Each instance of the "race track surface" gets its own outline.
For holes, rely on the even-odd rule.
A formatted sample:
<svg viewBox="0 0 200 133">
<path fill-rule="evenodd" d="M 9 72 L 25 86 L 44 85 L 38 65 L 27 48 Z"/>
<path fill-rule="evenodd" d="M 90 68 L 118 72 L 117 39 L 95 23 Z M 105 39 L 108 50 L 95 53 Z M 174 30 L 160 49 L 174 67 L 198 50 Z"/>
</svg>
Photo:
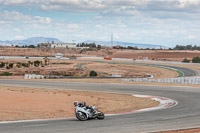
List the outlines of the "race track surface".
<svg viewBox="0 0 200 133">
<path fill-rule="evenodd" d="M 183 73 L 183 77 L 194 76 L 199 76 L 200 74 L 199 70 L 194 69 L 190 68 L 183 67 L 173 66 L 166 65 L 152 64 L 138 63 L 135 64 L 142 65 L 148 65 L 155 66 L 166 67 L 175 69 L 181 71 Z"/>
<path fill-rule="evenodd" d="M 74 119 L 51 120 L 43 121 L 24 122 L 16 123 L 0 123 L 0 133 L 115 133 L 146 132 L 161 131 L 166 130 L 188 128 L 195 127 L 199 127 L 200 119 L 200 88 L 180 87 L 172 87 L 150 86 L 129 85 L 117 84 L 100 84 L 78 83 L 56 82 L 39 81 L 7 80 L 0 80 L 0 85 L 28 87 L 33 87 L 37 88 L 50 89 L 76 90 L 93 91 L 113 92 L 134 94 L 151 95 L 165 97 L 176 100 L 179 104 L 176 106 L 171 108 L 147 112 L 136 113 L 116 116 L 109 116 L 104 119 L 106 120 L 91 120 L 83 122 Z"/>
<path fill-rule="evenodd" d="M 157 67 L 162 67 L 171 68 L 179 71 L 183 73 L 183 77 L 194 76 L 200 76 L 200 70 L 190 68 L 175 66 L 167 65 L 161 64 L 163 65 L 158 64 L 142 63 L 138 63 L 134 62 L 134 63 L 129 62 L 125 62 L 111 61 L 113 62 L 107 61 L 94 61 L 90 60 L 90 62 L 94 62 L 107 63 L 121 64 L 136 65 L 150 66 Z"/>
</svg>

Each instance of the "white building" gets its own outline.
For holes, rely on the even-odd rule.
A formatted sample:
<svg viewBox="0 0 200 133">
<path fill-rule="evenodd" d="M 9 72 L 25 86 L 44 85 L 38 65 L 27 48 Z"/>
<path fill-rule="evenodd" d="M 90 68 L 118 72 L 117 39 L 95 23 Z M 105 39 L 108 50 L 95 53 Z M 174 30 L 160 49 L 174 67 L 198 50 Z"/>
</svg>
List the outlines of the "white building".
<svg viewBox="0 0 200 133">
<path fill-rule="evenodd" d="M 76 48 L 76 44 L 74 43 L 41 43 L 37 45 L 39 46 L 37 47 L 42 48 Z"/>
</svg>

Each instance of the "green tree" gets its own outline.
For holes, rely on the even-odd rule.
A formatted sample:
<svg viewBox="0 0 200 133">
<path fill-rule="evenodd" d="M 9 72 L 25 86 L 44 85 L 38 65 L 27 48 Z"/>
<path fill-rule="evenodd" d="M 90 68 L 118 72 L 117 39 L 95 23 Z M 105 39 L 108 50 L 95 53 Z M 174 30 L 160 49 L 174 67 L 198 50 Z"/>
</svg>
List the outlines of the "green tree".
<svg viewBox="0 0 200 133">
<path fill-rule="evenodd" d="M 190 60 L 185 58 L 185 59 L 182 60 L 182 62 L 187 63 L 191 62 L 190 61 Z"/>
<path fill-rule="evenodd" d="M 9 76 L 13 74 L 8 72 L 4 72 L 0 74 L 0 76 Z"/>
<path fill-rule="evenodd" d="M 90 77 L 95 76 L 97 76 L 97 73 L 94 71 L 90 71 Z"/>
<path fill-rule="evenodd" d="M 197 57 L 193 57 L 192 62 L 193 63 L 200 63 L 200 57 L 196 56 Z"/>
<path fill-rule="evenodd" d="M 9 68 L 13 68 L 14 63 L 10 63 L 9 66 Z"/>
<path fill-rule="evenodd" d="M 29 67 L 29 64 L 27 63 L 22 63 L 22 66 L 25 67 Z"/>
<path fill-rule="evenodd" d="M 99 49 L 101 49 L 101 45 L 97 45 L 97 49 L 101 50 Z"/>
<path fill-rule="evenodd" d="M 34 60 L 34 65 L 35 67 L 39 67 L 40 63 L 40 61 L 36 60 L 35 62 Z"/>
<path fill-rule="evenodd" d="M 1 61 L 0 68 L 2 68 L 6 65 L 4 64 L 6 63 L 2 62 Z"/>
<path fill-rule="evenodd" d="M 43 58 L 45 61 L 45 65 L 48 65 L 49 63 L 49 58 L 45 57 Z"/>
<path fill-rule="evenodd" d="M 17 68 L 21 68 L 22 64 L 21 62 L 17 62 L 16 65 Z"/>
<path fill-rule="evenodd" d="M 30 48 L 35 48 L 35 46 L 33 45 L 30 45 L 26 47 Z"/>
</svg>

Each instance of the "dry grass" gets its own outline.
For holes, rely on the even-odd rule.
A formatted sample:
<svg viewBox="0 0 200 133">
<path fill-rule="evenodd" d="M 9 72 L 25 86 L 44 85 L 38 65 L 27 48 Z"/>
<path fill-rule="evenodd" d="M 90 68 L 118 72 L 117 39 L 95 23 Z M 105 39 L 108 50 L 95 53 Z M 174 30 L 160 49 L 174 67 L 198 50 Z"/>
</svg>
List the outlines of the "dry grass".
<svg viewBox="0 0 200 133">
<path fill-rule="evenodd" d="M 37 89 L 32 88 L 12 87 L 4 87 L 0 86 L 0 121 L 6 121 L 36 119 L 42 119 L 66 117 L 74 117 L 74 109 L 73 102 L 77 100 L 80 101 L 85 101 L 89 105 L 96 105 L 99 109 L 105 113 L 116 113 L 129 111 L 157 106 L 159 103 L 146 98 L 138 98 L 131 95 L 125 94 L 114 94 L 89 92 L 71 91 L 59 90 Z"/>
<path fill-rule="evenodd" d="M 31 66 L 28 68 L 20 67 L 22 68 L 17 68 L 15 65 L 13 69 L 0 69 L 0 74 L 4 72 L 8 72 L 13 73 L 14 76 L 18 76 L 26 74 L 33 74 L 49 75 L 51 72 L 51 75 L 54 75 L 63 76 L 61 75 L 70 76 L 80 77 L 85 76 L 89 76 L 89 71 L 83 70 L 81 70 L 76 67 L 79 64 L 84 63 L 86 64 L 82 67 L 87 69 L 88 70 L 94 70 L 97 72 L 106 73 L 111 75 L 114 74 L 122 75 L 124 77 L 146 77 L 146 74 L 150 74 L 154 76 L 154 78 L 162 78 L 177 77 L 178 73 L 177 72 L 161 68 L 152 67 L 148 66 L 128 65 L 129 64 L 116 64 L 102 63 L 85 61 L 77 60 L 76 61 L 70 60 L 62 60 L 61 62 L 66 64 L 54 64 L 41 67 L 35 67 Z M 22 62 L 24 63 L 30 61 L 28 60 L 30 59 L 21 59 L 19 60 L 9 59 L 7 60 L 1 60 L 0 63 L 3 62 L 14 63 L 18 62 Z M 102 74 L 98 74 L 98 76 L 103 77 L 105 77 L 109 75 Z M 50 62 L 54 63 L 57 63 L 57 60 L 53 60 Z M 41 60 L 43 63 L 44 64 L 44 60 Z M 30 60 L 31 61 L 33 62 L 35 60 Z"/>
<path fill-rule="evenodd" d="M 84 66 L 84 68 L 91 70 L 95 70 L 95 71 L 104 73 L 113 74 L 122 75 L 124 77 L 146 77 L 146 74 L 150 74 L 154 76 L 154 78 L 173 78 L 178 77 L 178 73 L 174 71 L 169 70 L 161 68 L 154 67 L 148 66 L 133 65 L 121 64 L 115 64 L 97 63 L 91 63 L 89 64 Z"/>
</svg>

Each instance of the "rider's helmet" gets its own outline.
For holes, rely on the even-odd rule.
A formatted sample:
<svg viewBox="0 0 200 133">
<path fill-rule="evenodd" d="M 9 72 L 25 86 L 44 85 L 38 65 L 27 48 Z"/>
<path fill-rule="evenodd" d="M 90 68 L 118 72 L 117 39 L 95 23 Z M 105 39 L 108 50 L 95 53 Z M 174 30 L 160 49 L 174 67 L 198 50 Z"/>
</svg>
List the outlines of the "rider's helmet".
<svg viewBox="0 0 200 133">
<path fill-rule="evenodd" d="M 74 105 L 77 106 L 78 106 L 79 102 L 78 101 L 74 101 Z"/>
</svg>

